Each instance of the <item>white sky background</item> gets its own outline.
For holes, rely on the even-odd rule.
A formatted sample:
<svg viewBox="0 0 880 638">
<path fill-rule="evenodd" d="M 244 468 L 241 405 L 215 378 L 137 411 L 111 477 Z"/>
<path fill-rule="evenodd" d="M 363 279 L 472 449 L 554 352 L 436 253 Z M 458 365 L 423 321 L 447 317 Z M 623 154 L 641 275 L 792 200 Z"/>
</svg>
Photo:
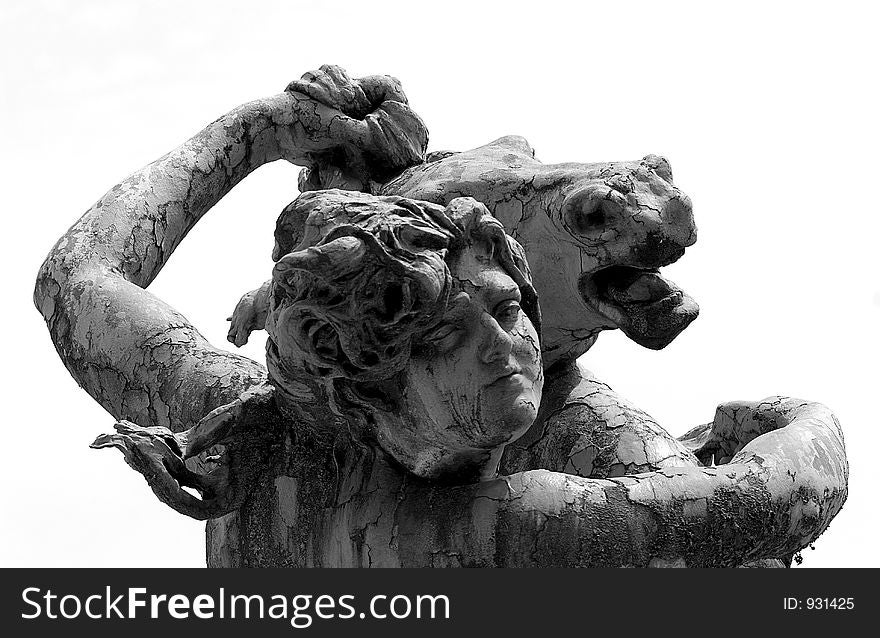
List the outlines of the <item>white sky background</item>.
<svg viewBox="0 0 880 638">
<path fill-rule="evenodd" d="M 97 434 L 111 430 L 114 420 L 77 387 L 57 356 L 30 298 L 37 270 L 52 245 L 91 204 L 126 175 L 159 157 L 238 104 L 281 91 L 288 81 L 324 63 L 342 64 L 353 76 L 381 73 L 396 75 L 431 132 L 430 149 L 466 150 L 507 134 L 525 135 L 543 162 L 629 160 L 656 152 L 670 158 L 677 183 L 693 200 L 700 238 L 680 262 L 663 271 L 699 301 L 702 315 L 670 347 L 658 353 L 641 348 L 618 333 L 605 333 L 586 357 L 595 373 L 677 435 L 711 419 L 718 402 L 783 394 L 820 401 L 832 407 L 844 425 L 851 467 L 850 500 L 813 551 L 804 551 L 805 566 L 879 566 L 876 456 L 880 441 L 876 408 L 880 282 L 875 248 L 878 241 L 878 86 L 877 13 L 870 3 L 761 3 L 569 2 L 503 3 L 275 2 L 5 2 L 0 5 L 0 105 L 5 149 L 0 156 L 5 245 L 3 249 L 2 376 L 4 447 L 0 469 L 0 566 L 204 566 L 204 526 L 164 507 L 115 451 L 92 451 L 87 446 Z M 270 276 L 273 221 L 296 193 L 297 167 L 279 162 L 260 169 L 215 207 L 179 249 L 150 289 L 184 313 L 213 344 L 225 344 L 226 319 L 241 294 Z M 263 336 L 256 336 L 244 353 L 263 361 Z"/>
</svg>

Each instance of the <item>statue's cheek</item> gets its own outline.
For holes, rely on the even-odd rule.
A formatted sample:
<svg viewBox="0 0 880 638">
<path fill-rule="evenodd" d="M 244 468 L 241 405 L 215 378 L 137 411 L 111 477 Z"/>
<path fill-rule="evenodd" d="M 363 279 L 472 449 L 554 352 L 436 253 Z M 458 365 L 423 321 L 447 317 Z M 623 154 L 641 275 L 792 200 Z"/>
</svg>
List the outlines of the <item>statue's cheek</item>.
<svg viewBox="0 0 880 638">
<path fill-rule="evenodd" d="M 513 355 L 528 378 L 535 380 L 541 375 L 542 363 L 539 338 L 533 325 L 524 314 L 511 332 L 513 340 Z"/>
</svg>

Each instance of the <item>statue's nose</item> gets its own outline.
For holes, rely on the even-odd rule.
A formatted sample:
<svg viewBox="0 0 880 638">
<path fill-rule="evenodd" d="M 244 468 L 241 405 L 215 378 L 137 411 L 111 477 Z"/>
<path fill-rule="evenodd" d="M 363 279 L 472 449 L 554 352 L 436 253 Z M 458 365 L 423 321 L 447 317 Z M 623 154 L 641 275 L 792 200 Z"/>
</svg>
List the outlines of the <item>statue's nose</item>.
<svg viewBox="0 0 880 638">
<path fill-rule="evenodd" d="M 509 359 L 513 348 L 513 341 L 510 334 L 505 331 L 492 316 L 484 312 L 480 319 L 479 337 L 479 357 L 483 363 L 489 364 Z"/>
</svg>

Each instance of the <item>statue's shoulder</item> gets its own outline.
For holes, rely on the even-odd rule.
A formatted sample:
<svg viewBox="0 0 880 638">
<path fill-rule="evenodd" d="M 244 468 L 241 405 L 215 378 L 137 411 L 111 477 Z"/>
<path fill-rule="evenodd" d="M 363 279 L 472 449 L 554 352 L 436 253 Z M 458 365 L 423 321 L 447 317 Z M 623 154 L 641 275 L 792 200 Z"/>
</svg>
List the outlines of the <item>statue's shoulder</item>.
<svg viewBox="0 0 880 638">
<path fill-rule="evenodd" d="M 690 466 L 696 463 L 685 449 L 647 414 L 621 397 L 579 362 L 570 362 L 562 368 L 550 371 L 545 382 L 542 404 L 535 424 L 522 438 L 509 445 L 505 453 L 504 472 L 542 468 L 585 477 L 603 478 L 643 472 L 669 466 Z"/>
</svg>

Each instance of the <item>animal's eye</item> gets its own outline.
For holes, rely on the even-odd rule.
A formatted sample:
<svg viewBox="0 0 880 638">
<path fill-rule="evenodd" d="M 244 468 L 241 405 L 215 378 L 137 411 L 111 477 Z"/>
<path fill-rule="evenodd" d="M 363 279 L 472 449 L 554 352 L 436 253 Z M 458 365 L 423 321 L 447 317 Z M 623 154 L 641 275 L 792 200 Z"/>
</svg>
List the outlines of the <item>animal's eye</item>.
<svg viewBox="0 0 880 638">
<path fill-rule="evenodd" d="M 589 230 L 593 228 L 599 227 L 604 225 L 606 221 L 606 216 L 604 211 L 600 208 L 584 213 L 582 213 L 580 217 L 580 226 L 585 230 Z"/>
<path fill-rule="evenodd" d="M 519 319 L 521 310 L 520 304 L 514 299 L 510 299 L 502 302 L 497 305 L 493 313 L 494 317 L 501 327 L 507 330 L 512 329 Z"/>
<path fill-rule="evenodd" d="M 573 193 L 567 198 L 562 208 L 563 222 L 575 236 L 590 239 L 596 239 L 608 229 L 613 227 L 623 211 L 625 201 L 619 193 L 607 188 L 599 188 L 591 186 Z"/>
</svg>

